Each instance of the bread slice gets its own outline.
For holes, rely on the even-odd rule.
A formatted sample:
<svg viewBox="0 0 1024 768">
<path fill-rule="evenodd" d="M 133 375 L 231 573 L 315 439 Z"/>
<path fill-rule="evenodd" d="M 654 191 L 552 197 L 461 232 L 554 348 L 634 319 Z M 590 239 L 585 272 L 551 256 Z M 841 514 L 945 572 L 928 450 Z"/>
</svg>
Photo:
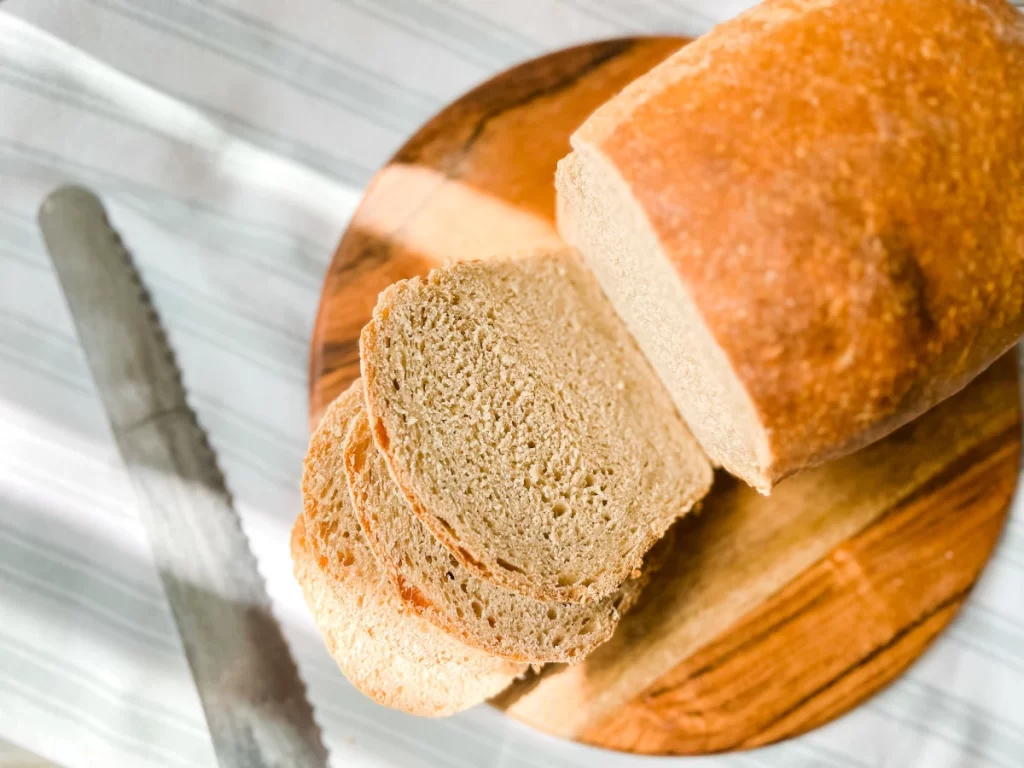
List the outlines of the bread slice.
<svg viewBox="0 0 1024 768">
<path fill-rule="evenodd" d="M 379 703 L 422 716 L 443 716 L 468 708 L 499 692 L 527 668 L 463 644 L 423 619 L 405 605 L 374 558 L 359 527 L 350 502 L 341 457 L 341 447 L 351 418 L 361 407 L 361 392 L 355 387 L 341 396 L 328 410 L 312 439 L 303 479 L 304 509 L 293 530 L 291 544 L 296 577 L 328 649 L 347 678 L 362 692 Z"/>
<path fill-rule="evenodd" d="M 433 270 L 427 278 L 399 282 L 383 292 L 361 337 L 361 360 L 367 409 L 374 441 L 415 514 L 469 572 L 496 585 L 541 601 L 592 602 L 603 599 L 640 567 L 644 554 L 672 523 L 705 495 L 712 481 L 712 470 L 666 392 L 573 250 L 537 252 Z"/>
<path fill-rule="evenodd" d="M 356 417 L 348 433 L 344 454 L 351 499 L 371 549 L 407 604 L 437 626 L 470 645 L 513 660 L 539 663 L 579 661 L 611 636 L 622 613 L 628 611 L 650 578 L 651 564 L 646 561 L 640 577 L 630 579 L 604 599 L 591 604 L 541 602 L 479 579 L 460 565 L 410 509 L 408 503 L 390 477 L 383 459 L 373 444 L 367 418 L 363 412 Z"/>
<path fill-rule="evenodd" d="M 850 452 L 883 436 L 963 387 L 1017 341 L 1024 329 L 1024 91 L 1010 84 L 1024 83 L 1024 18 L 1004 0 L 767 0 L 680 50 L 597 109 L 570 139 L 574 151 L 557 171 L 558 225 L 565 240 L 578 247 L 710 457 L 763 492 L 791 473 Z"/>
</svg>

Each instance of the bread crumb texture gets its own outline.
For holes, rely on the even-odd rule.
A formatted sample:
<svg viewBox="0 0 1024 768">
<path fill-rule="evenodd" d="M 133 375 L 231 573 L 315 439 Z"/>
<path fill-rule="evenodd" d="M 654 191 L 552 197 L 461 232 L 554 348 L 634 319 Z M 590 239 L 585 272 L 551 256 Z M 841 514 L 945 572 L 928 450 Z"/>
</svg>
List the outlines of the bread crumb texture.
<svg viewBox="0 0 1024 768">
<path fill-rule="evenodd" d="M 366 398 L 373 438 L 412 509 L 462 566 L 483 580 L 543 601 L 593 602 L 610 594 L 642 562 L 643 555 L 676 518 L 686 513 L 711 485 L 711 469 L 664 389 L 574 250 L 538 252 L 435 270 L 426 278 L 400 282 L 383 292 L 360 341 Z"/>
<path fill-rule="evenodd" d="M 469 644 L 513 660 L 532 662 L 577 662 L 611 636 L 621 615 L 633 605 L 649 578 L 650 570 L 647 566 L 602 600 L 591 604 L 541 602 L 478 578 L 451 555 L 412 511 L 388 473 L 383 459 L 372 442 L 368 421 L 362 412 L 355 420 L 346 440 L 345 459 L 352 500 L 373 553 L 390 576 L 403 601 L 430 621 Z"/>
<path fill-rule="evenodd" d="M 312 439 L 303 477 L 304 508 L 292 531 L 291 546 L 295 575 L 328 649 L 345 675 L 359 690 L 376 701 L 417 715 L 442 716 L 470 707 L 499 692 L 527 668 L 465 645 L 426 621 L 405 605 L 376 561 L 360 529 L 349 499 L 341 450 L 351 421 L 362 407 L 362 393 L 357 383 L 330 406 Z"/>
</svg>

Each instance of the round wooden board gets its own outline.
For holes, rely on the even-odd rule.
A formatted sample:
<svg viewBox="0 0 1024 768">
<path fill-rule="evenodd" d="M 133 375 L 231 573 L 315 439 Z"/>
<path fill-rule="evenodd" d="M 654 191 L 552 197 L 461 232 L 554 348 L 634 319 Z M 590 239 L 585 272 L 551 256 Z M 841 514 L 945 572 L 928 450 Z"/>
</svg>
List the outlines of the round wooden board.
<svg viewBox="0 0 1024 768">
<path fill-rule="evenodd" d="M 701 513 L 681 520 L 680 548 L 609 641 L 578 667 L 549 665 L 541 674 L 514 686 L 493 702 L 511 715 L 542 730 L 597 746 L 644 754 L 695 754 L 748 748 L 792 737 L 837 717 L 891 681 L 919 655 L 957 612 L 997 542 L 1016 484 L 1021 443 L 1017 364 L 1011 353 L 961 393 L 886 439 L 859 453 L 789 479 L 766 498 L 726 476 L 720 476 Z M 311 424 L 359 373 L 358 338 L 381 288 L 448 262 L 559 242 L 553 224 L 555 163 L 569 150 L 569 134 L 596 106 L 686 42 L 677 38 L 641 38 L 597 43 L 569 49 L 520 65 L 473 90 L 428 122 L 375 178 L 342 241 L 327 274 L 312 344 L 310 379 Z"/>
</svg>

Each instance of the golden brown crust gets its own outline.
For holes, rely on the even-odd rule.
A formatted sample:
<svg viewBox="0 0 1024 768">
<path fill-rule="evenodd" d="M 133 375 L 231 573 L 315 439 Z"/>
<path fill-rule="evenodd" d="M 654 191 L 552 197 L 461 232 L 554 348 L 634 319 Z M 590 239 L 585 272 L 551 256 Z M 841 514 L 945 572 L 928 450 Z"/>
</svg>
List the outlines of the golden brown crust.
<svg viewBox="0 0 1024 768">
<path fill-rule="evenodd" d="M 591 146 L 611 161 L 635 195 L 707 324 L 749 393 L 768 434 L 775 461 L 765 470 L 771 481 L 876 440 L 961 388 L 1016 341 L 1024 329 L 1024 46 L 1024 20 L 1002 0 L 770 0 L 680 51 L 604 107 L 573 137 L 575 146 Z"/>
</svg>

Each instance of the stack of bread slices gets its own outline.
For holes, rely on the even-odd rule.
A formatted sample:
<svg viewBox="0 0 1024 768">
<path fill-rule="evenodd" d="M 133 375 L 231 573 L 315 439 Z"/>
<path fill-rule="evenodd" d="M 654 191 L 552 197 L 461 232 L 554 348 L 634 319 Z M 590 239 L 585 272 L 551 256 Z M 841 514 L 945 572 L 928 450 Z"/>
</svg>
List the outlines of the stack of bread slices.
<svg viewBox="0 0 1024 768">
<path fill-rule="evenodd" d="M 572 153 L 558 165 L 558 228 L 571 248 L 459 263 L 383 291 L 360 343 L 362 377 L 331 406 L 312 439 L 304 473 L 304 508 L 292 535 L 296 574 L 327 645 L 352 683 L 379 702 L 427 716 L 451 713 L 494 695 L 533 664 L 579 661 L 610 636 L 672 544 L 662 535 L 710 491 L 713 462 L 766 493 L 784 477 L 875 441 L 960 389 L 1017 341 L 1024 329 L 1024 101 L 1012 89 L 1024 80 L 1024 21 L 1004 0 L 769 0 L 673 55 L 596 111 L 572 137 Z"/>
<path fill-rule="evenodd" d="M 312 439 L 304 473 L 304 510 L 292 537 L 298 577 L 327 644 L 350 680 L 376 700 L 419 714 L 447 714 L 495 694 L 532 664 L 578 661 L 612 634 L 621 616 L 634 603 L 666 545 L 644 558 L 670 525 L 708 493 L 713 470 L 662 386 L 576 253 L 569 249 L 459 264 L 384 290 L 361 338 L 362 378 L 332 404 Z"/>
</svg>

